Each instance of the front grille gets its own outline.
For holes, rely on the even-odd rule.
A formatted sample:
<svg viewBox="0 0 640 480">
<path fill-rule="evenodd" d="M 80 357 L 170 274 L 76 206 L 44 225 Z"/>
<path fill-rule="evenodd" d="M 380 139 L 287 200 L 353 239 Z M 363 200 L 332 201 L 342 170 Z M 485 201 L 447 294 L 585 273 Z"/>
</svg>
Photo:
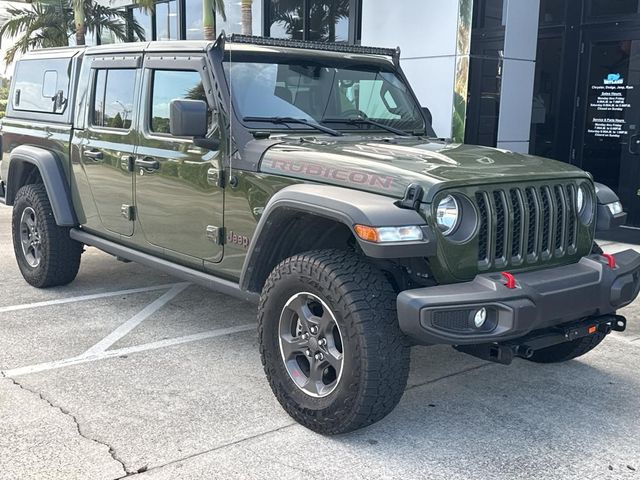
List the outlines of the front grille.
<svg viewBox="0 0 640 480">
<path fill-rule="evenodd" d="M 558 183 L 546 185 L 488 189 L 476 192 L 475 199 L 480 221 L 478 236 L 478 268 L 483 271 L 521 265 L 525 263 L 537 263 L 553 258 L 558 258 L 576 253 L 577 244 L 578 218 L 575 209 L 576 188 L 574 183 Z"/>
</svg>

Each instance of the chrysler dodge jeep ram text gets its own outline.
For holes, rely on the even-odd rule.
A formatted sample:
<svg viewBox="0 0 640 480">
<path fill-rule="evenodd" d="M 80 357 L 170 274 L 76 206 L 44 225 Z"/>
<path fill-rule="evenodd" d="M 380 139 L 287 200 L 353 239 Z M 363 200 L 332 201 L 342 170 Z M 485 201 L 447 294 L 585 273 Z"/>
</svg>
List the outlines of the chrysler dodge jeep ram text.
<svg viewBox="0 0 640 480">
<path fill-rule="evenodd" d="M 67 284 L 76 278 L 84 245 L 93 246 L 126 261 L 135 261 L 225 293 L 256 302 L 261 357 L 269 384 L 284 409 L 303 426 L 328 435 L 347 432 L 380 420 L 398 404 L 407 383 L 410 345 L 446 344 L 479 358 L 507 364 L 516 356 L 535 362 L 562 362 L 594 349 L 611 330 L 624 331 L 627 321 L 615 312 L 635 299 L 640 288 L 640 254 L 630 250 L 606 256 L 594 242 L 595 232 L 617 226 L 626 218 L 616 194 L 570 164 L 496 149 L 437 140 L 426 109 L 421 108 L 399 65 L 399 50 L 239 36 L 222 36 L 215 42 L 157 42 L 40 50 L 27 54 L 17 63 L 1 135 L 0 195 L 13 207 L 12 227 L 15 256 L 26 282 L 40 288 Z"/>
</svg>

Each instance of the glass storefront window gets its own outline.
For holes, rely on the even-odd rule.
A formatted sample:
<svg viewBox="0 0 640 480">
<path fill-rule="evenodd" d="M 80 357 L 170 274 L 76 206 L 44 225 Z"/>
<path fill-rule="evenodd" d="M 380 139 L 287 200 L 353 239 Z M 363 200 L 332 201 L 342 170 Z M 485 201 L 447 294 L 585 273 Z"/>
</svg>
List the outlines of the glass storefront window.
<svg viewBox="0 0 640 480">
<path fill-rule="evenodd" d="M 350 22 L 356 22 L 354 10 L 358 10 L 358 3 L 354 0 L 270 0 L 267 4 L 268 25 L 265 35 L 275 38 L 282 38 L 329 42 L 350 42 Z M 359 28 L 355 28 L 355 37 Z"/>
<path fill-rule="evenodd" d="M 144 31 L 144 38 L 137 38 L 133 31 L 130 32 L 130 36 L 133 41 L 148 41 L 152 40 L 152 21 L 150 12 L 148 12 L 141 8 L 132 8 L 130 11 L 132 16 L 142 28 Z"/>
<path fill-rule="evenodd" d="M 588 0 L 588 7 L 587 11 L 589 16 L 594 17 L 598 17 L 616 15 L 636 14 L 640 12 L 640 0 Z"/>
<path fill-rule="evenodd" d="M 557 125 L 557 109 L 559 98 L 560 69 L 558 67 L 562 62 L 562 36 L 552 38 L 540 38 L 538 42 L 532 113 L 530 143 L 530 153 L 551 158 L 556 158 L 555 145 L 555 137 Z"/>
<path fill-rule="evenodd" d="M 225 2 L 225 11 L 227 19 L 224 22 L 219 13 L 216 17 L 216 29 L 218 35 L 224 30 L 226 34 L 235 33 L 242 33 L 241 12 L 241 5 L 240 1 L 234 1 L 232 2 Z M 254 4 L 255 3 L 261 0 L 253 0 Z"/>
<path fill-rule="evenodd" d="M 554 25 L 561 24 L 565 21 L 566 15 L 566 0 L 540 0 L 540 12 L 539 21 L 540 25 Z"/>
<path fill-rule="evenodd" d="M 156 40 L 178 40 L 178 29 L 177 6 L 176 0 L 172 0 L 168 2 L 156 3 L 155 10 Z"/>
<path fill-rule="evenodd" d="M 474 28 L 497 28 L 504 27 L 503 15 L 506 11 L 505 5 L 508 0 L 485 0 L 474 2 Z"/>
<path fill-rule="evenodd" d="M 203 23 L 203 0 L 185 0 L 185 14 L 186 36 L 186 40 L 198 40 L 204 38 Z"/>
<path fill-rule="evenodd" d="M 269 2 L 269 15 L 270 23 L 269 30 L 266 35 L 275 38 L 303 39 L 303 27 L 304 9 L 302 0 L 273 0 Z"/>
<path fill-rule="evenodd" d="M 308 36 L 308 40 L 335 42 L 348 42 L 349 18 L 349 0 L 324 0 L 326 1 L 313 2 L 310 8 L 309 16 L 310 24 Z"/>
</svg>

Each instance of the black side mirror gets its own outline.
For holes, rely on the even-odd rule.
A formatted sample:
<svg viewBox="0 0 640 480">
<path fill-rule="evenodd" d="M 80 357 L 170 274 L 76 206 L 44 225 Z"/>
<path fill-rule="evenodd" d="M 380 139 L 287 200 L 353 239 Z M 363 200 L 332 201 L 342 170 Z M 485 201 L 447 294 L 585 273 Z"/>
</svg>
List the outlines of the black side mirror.
<svg viewBox="0 0 640 480">
<path fill-rule="evenodd" d="M 207 118 L 208 108 L 206 102 L 201 100 L 197 100 L 175 99 L 170 102 L 170 131 L 171 135 L 183 137 L 203 137 L 207 134 L 208 123 Z"/>
</svg>

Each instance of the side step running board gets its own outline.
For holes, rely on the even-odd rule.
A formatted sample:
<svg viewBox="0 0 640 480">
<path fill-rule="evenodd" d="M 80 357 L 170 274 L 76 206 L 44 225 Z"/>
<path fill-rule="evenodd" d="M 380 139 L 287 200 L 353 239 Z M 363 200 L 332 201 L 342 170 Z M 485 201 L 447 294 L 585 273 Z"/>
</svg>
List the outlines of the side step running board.
<svg viewBox="0 0 640 480">
<path fill-rule="evenodd" d="M 124 259 L 156 269 L 186 281 L 194 283 L 215 291 L 246 301 L 257 304 L 259 299 L 258 294 L 241 290 L 238 284 L 228 280 L 222 279 L 206 273 L 168 261 L 118 244 L 78 229 L 71 229 L 70 234 L 71 238 L 86 245 L 93 246 L 120 259 Z"/>
</svg>

